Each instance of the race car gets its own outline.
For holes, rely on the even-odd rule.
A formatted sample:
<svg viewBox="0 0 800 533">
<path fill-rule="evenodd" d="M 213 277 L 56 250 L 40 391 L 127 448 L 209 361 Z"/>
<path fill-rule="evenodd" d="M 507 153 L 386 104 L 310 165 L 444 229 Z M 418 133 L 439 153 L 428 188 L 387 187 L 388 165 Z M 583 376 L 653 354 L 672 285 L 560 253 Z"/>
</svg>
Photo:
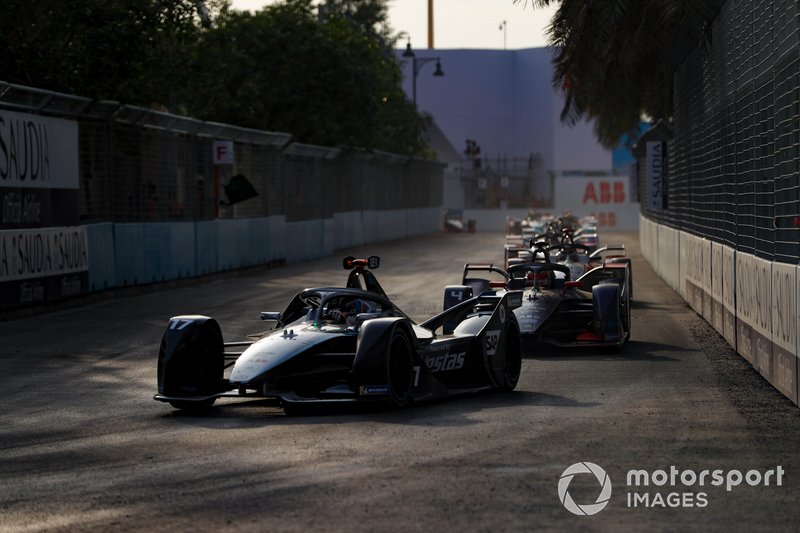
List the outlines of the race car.
<svg viewBox="0 0 800 533">
<path fill-rule="evenodd" d="M 370 269 L 378 268 L 381 258 L 374 256 L 367 259 L 345 258 L 343 266 L 351 271 L 345 287 L 309 288 L 299 291 L 282 312 L 261 312 L 261 319 L 275 321 L 273 329 L 256 341 L 224 342 L 219 324 L 211 317 L 195 315 L 175 316 L 169 320 L 158 353 L 158 393 L 153 397 L 178 409 L 199 410 L 210 408 L 219 397 L 274 398 L 286 410 L 319 402 L 382 402 L 399 408 L 412 402 L 485 389 L 514 390 L 521 372 L 520 333 L 513 309 L 521 304 L 521 292 L 487 293 L 466 299 L 418 325 L 391 302 Z M 239 347 L 241 352 L 228 350 Z"/>
<path fill-rule="evenodd" d="M 500 295 L 504 291 L 524 291 L 521 306 L 514 310 L 520 329 L 524 353 L 532 353 L 542 344 L 573 347 L 620 348 L 630 339 L 631 328 L 630 295 L 631 278 L 629 262 L 607 262 L 586 272 L 576 280 L 572 280 L 570 268 L 566 265 L 544 261 L 511 264 L 506 271 L 491 264 L 465 264 L 461 285 L 448 286 L 445 293 L 445 308 L 457 301 L 452 295 L 458 295 L 464 299 L 488 290 Z"/>
<path fill-rule="evenodd" d="M 603 246 L 598 248 L 568 241 L 557 244 L 549 244 L 545 241 L 540 241 L 533 244 L 528 248 L 517 248 L 506 245 L 504 252 L 506 269 L 516 264 L 541 262 L 546 263 L 557 263 L 567 266 L 570 270 L 570 279 L 577 279 L 587 272 L 597 267 L 613 263 L 628 263 L 631 282 L 628 287 L 629 296 L 633 299 L 632 268 L 631 258 L 625 256 L 625 247 L 621 244 Z"/>
</svg>

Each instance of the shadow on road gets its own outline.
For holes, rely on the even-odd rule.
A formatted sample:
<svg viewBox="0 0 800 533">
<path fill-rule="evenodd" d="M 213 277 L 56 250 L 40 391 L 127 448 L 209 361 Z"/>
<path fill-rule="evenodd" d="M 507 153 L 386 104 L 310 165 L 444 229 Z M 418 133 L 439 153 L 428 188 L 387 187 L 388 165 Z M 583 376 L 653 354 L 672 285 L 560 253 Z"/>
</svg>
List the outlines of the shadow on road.
<svg viewBox="0 0 800 533">
<path fill-rule="evenodd" d="M 520 390 L 509 392 L 499 392 L 491 391 L 475 393 L 418 403 L 403 409 L 395 409 L 381 403 L 357 404 L 319 404 L 292 409 L 289 414 L 277 405 L 275 400 L 267 399 L 219 403 L 209 410 L 202 412 L 192 412 L 177 410 L 162 415 L 163 420 L 223 430 L 260 426 L 266 421 L 283 425 L 347 424 L 355 422 L 373 422 L 393 424 L 452 426 L 479 424 L 480 420 L 469 418 L 470 414 L 491 409 L 505 409 L 513 406 L 592 408 L 602 404 L 595 402 L 581 402 L 572 398 L 550 394 Z"/>
<path fill-rule="evenodd" d="M 567 349 L 555 347 L 543 347 L 538 350 L 535 355 L 527 355 L 523 358 L 527 360 L 550 361 L 564 361 L 568 360 L 589 361 L 632 361 L 655 362 L 677 362 L 676 358 L 659 354 L 663 352 L 681 352 L 686 350 L 678 346 L 659 343 L 632 340 L 619 352 L 613 350 L 601 351 L 592 348 L 576 349 Z"/>
</svg>

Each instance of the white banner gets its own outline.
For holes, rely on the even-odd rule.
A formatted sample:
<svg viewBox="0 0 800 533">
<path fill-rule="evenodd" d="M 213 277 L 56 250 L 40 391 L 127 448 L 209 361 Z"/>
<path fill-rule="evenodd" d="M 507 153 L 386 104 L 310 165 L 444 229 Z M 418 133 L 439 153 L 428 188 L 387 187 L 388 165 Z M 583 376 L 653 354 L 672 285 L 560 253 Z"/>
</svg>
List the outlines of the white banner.
<svg viewBox="0 0 800 533">
<path fill-rule="evenodd" d="M 76 122 L 55 118 L 12 112 L 0 109 L 0 187 L 13 187 L 59 189 L 79 189 L 78 142 L 78 126 Z"/>
<path fill-rule="evenodd" d="M 88 270 L 88 244 L 85 226 L 48 228 L 0 231 L 0 282 L 5 282 L 82 272 Z"/>
</svg>

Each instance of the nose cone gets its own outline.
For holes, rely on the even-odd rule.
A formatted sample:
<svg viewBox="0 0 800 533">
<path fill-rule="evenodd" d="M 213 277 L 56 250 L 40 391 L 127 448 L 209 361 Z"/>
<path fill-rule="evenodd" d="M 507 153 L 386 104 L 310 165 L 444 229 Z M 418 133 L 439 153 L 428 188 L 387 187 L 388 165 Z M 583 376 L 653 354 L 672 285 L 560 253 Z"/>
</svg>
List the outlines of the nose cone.
<svg viewBox="0 0 800 533">
<path fill-rule="evenodd" d="M 231 372 L 230 380 L 231 384 L 246 384 L 260 379 L 268 372 L 303 353 L 320 342 L 331 337 L 331 333 L 324 333 L 312 328 L 298 328 L 278 331 L 256 342 L 247 348 L 236 362 Z"/>
</svg>

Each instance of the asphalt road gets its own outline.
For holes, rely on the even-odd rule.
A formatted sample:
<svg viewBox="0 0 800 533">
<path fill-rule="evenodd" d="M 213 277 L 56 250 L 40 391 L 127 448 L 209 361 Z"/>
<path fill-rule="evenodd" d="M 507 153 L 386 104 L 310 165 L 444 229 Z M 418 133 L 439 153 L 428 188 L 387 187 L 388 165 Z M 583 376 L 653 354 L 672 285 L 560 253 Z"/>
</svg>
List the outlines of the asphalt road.
<svg viewBox="0 0 800 533">
<path fill-rule="evenodd" d="M 217 317 L 228 340 L 262 332 L 259 311 L 281 310 L 298 288 L 342 283 L 346 278 L 338 256 L 293 266 L 133 296 L 111 298 L 88 305 L 0 323 L 0 531 L 331 531 L 391 531 L 424 530 L 499 531 L 586 529 L 595 530 L 797 530 L 800 519 L 800 411 L 756 374 L 716 333 L 656 277 L 638 253 L 637 235 L 606 235 L 606 242 L 623 241 L 634 259 L 635 289 L 632 341 L 621 355 L 547 350 L 526 358 L 516 392 L 481 394 L 394 411 L 322 413 L 293 418 L 264 402 L 220 401 L 207 416 L 186 415 L 154 400 L 157 347 L 169 316 L 196 312 Z M 383 264 L 376 274 L 401 307 L 418 320 L 439 311 L 444 285 L 458 282 L 464 261 L 501 261 L 503 235 L 492 233 L 437 235 L 344 251 L 340 255 L 382 255 Z M 606 471 L 612 487 L 607 506 L 592 516 L 574 516 L 560 501 L 558 483 L 578 507 L 596 503 L 602 483 L 587 473 L 560 479 L 570 464 L 592 462 Z M 636 470 L 664 485 L 628 485 L 628 472 Z M 772 469 L 769 487 L 762 479 Z M 713 484 L 716 469 L 722 486 Z"/>
</svg>

